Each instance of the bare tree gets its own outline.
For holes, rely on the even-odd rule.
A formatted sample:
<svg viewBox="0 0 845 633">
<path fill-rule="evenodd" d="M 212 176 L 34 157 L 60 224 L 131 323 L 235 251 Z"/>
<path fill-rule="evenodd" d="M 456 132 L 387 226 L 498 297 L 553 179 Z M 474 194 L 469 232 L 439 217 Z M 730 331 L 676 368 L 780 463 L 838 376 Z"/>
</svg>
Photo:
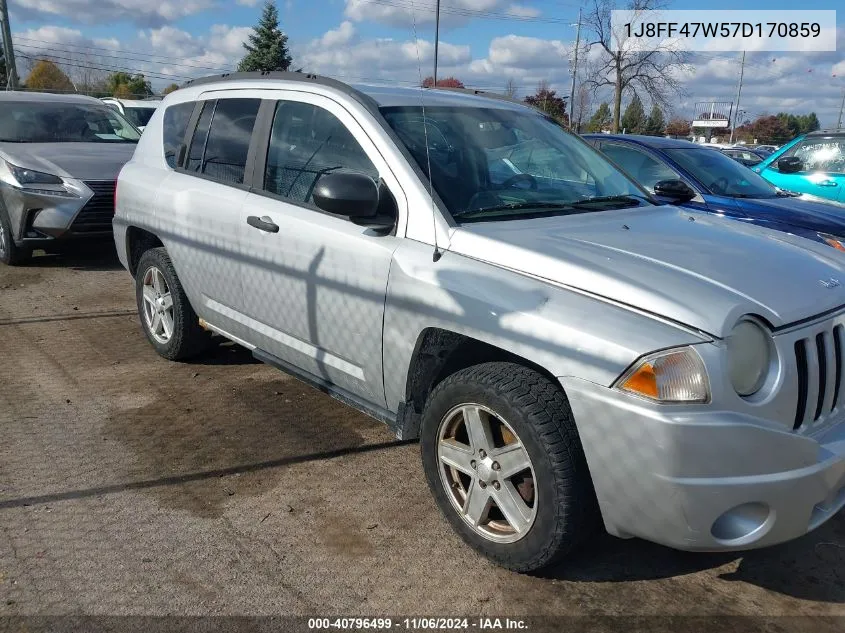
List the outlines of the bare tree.
<svg viewBox="0 0 845 633">
<path fill-rule="evenodd" d="M 505 85 L 504 93 L 507 97 L 514 98 L 516 95 L 518 89 L 517 88 L 515 81 L 512 77 L 509 77 Z"/>
<path fill-rule="evenodd" d="M 589 86 L 582 84 L 578 88 L 575 96 L 573 117 L 575 124 L 575 132 L 580 133 L 584 117 L 589 115 L 592 103 L 592 94 Z"/>
<path fill-rule="evenodd" d="M 607 86 L 614 90 L 613 113 L 613 131 L 618 133 L 621 114 L 622 95 L 630 88 L 648 96 L 652 103 L 668 107 L 673 96 L 685 92 L 676 74 L 687 69 L 685 55 L 676 44 L 665 42 L 651 50 L 644 50 L 640 47 L 635 48 L 622 32 L 614 32 L 611 26 L 611 11 L 616 8 L 612 0 L 592 0 L 592 5 L 585 14 L 584 25 L 592 34 L 589 46 L 599 46 L 601 55 L 586 83 L 595 91 Z M 664 0 L 630 0 L 627 9 L 638 14 L 642 11 L 664 9 Z"/>
</svg>

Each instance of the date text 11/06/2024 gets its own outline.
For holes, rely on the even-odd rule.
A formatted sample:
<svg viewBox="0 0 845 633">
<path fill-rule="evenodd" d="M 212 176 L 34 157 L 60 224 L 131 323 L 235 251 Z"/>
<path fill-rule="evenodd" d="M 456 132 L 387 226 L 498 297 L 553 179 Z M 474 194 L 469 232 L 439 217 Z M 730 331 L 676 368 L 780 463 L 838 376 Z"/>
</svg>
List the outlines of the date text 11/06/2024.
<svg viewBox="0 0 845 633">
<path fill-rule="evenodd" d="M 464 630 L 468 629 L 487 630 L 528 630 L 528 625 L 524 620 L 516 618 L 483 617 L 471 618 L 455 618 L 417 617 L 396 619 L 379 617 L 375 618 L 350 617 L 348 618 L 309 618 L 308 623 L 308 630 L 317 630 L 345 629 L 354 630 L 366 629 L 383 630 L 395 629 L 412 630 Z"/>
</svg>

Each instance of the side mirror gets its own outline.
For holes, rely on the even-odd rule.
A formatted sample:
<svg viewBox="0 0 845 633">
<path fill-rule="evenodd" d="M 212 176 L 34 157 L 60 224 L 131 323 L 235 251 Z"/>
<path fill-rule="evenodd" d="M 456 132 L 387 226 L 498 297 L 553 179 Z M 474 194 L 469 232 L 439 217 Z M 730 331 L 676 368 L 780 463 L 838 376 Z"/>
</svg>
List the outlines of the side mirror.
<svg viewBox="0 0 845 633">
<path fill-rule="evenodd" d="M 395 222 L 395 216 L 379 215 L 380 201 L 379 185 L 369 176 L 354 171 L 338 171 L 321 175 L 313 191 L 313 201 L 318 208 L 329 213 L 348 217 L 355 224 L 379 230 L 392 228 Z"/>
<path fill-rule="evenodd" d="M 799 158 L 792 156 L 794 157 L 786 157 L 778 159 L 776 164 L 778 169 L 781 173 L 797 173 L 804 170 L 803 162 Z"/>
<path fill-rule="evenodd" d="M 671 179 L 657 182 L 654 186 L 654 195 L 678 202 L 684 202 L 696 197 L 695 191 L 683 181 L 679 179 Z"/>
</svg>

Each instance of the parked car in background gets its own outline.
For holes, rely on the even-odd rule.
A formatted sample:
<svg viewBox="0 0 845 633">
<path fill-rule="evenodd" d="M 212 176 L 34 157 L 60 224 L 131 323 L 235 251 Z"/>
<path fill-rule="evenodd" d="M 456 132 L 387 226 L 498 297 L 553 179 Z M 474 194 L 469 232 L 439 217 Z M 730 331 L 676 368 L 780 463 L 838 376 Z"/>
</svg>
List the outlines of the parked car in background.
<svg viewBox="0 0 845 633">
<path fill-rule="evenodd" d="M 621 135 L 584 135 L 586 139 L 609 157 L 662 202 L 717 214 L 752 224 L 757 224 L 825 243 L 840 250 L 845 250 L 845 205 L 833 204 L 823 199 L 780 190 L 757 174 L 726 155 L 727 150 L 715 151 L 690 142 L 647 136 Z"/>
<path fill-rule="evenodd" d="M 767 158 L 753 169 L 775 185 L 784 189 L 811 194 L 823 198 L 845 203 L 845 130 L 837 131 L 816 131 L 798 137 Z"/>
<path fill-rule="evenodd" d="M 845 505 L 845 393 L 837 391 L 844 374 L 845 299 L 845 257 L 825 245 L 689 209 L 660 204 L 603 156 L 550 118 L 516 101 L 451 90 L 349 85 L 302 73 L 238 73 L 189 83 L 166 98 L 119 177 L 114 236 L 120 260 L 133 276 L 140 321 L 150 344 L 166 359 L 188 358 L 209 347 L 209 330 L 251 349 L 256 358 L 287 371 L 389 424 L 400 438 L 419 438 L 424 472 L 444 517 L 469 545 L 505 567 L 526 572 L 554 564 L 603 527 L 618 536 L 643 538 L 687 550 L 729 550 L 764 546 L 797 537 L 823 524 Z M 701 149 L 737 169 L 743 168 L 717 151 Z M 418 522 L 421 538 L 431 538 L 432 525 Z M 397 453 L 397 472 L 409 467 Z"/>
<path fill-rule="evenodd" d="M 751 145 L 747 147 L 754 150 L 757 152 L 761 152 L 768 156 L 777 151 L 778 147 L 779 146 L 771 145 L 759 144 L 761 145 Z"/>
<path fill-rule="evenodd" d="M 22 264 L 28 259 L 33 248 L 50 246 L 58 240 L 110 235 L 114 208 L 114 182 L 123 164 L 131 158 L 140 134 L 124 117 L 95 98 L 78 95 L 57 95 L 45 93 L 0 92 L 0 261 L 7 264 Z"/>
<path fill-rule="evenodd" d="M 736 147 L 729 148 L 725 148 L 721 150 L 725 155 L 735 160 L 746 167 L 752 167 L 758 164 L 764 160 L 765 155 L 752 149 Z"/>
<path fill-rule="evenodd" d="M 161 102 L 161 98 L 152 98 L 140 100 L 133 100 L 108 97 L 110 98 L 103 98 L 102 101 L 122 114 L 136 127 L 142 131 Z"/>
</svg>

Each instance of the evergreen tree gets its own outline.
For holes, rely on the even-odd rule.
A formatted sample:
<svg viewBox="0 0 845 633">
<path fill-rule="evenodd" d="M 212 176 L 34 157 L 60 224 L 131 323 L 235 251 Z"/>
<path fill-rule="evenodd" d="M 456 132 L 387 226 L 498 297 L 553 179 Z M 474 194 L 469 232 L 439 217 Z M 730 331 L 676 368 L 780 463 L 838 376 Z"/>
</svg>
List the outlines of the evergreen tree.
<svg viewBox="0 0 845 633">
<path fill-rule="evenodd" d="M 1 50 L 0 52 L 0 88 L 5 89 L 7 85 L 8 81 L 7 71 L 5 57 Z"/>
<path fill-rule="evenodd" d="M 249 35 L 249 43 L 243 43 L 247 53 L 238 66 L 238 70 L 242 72 L 259 71 L 288 71 L 292 60 L 287 45 L 287 37 L 279 28 L 278 10 L 273 0 L 268 0 L 265 6 L 258 25 L 253 28 L 253 33 Z"/>
<path fill-rule="evenodd" d="M 621 127 L 629 134 L 642 134 L 645 128 L 647 120 L 642 103 L 637 94 L 635 93 L 631 101 L 626 108 L 621 118 Z"/>
<path fill-rule="evenodd" d="M 644 134 L 654 136 L 663 136 L 665 133 L 665 121 L 664 116 L 660 108 L 656 105 L 654 105 L 646 121 L 643 132 Z"/>
<path fill-rule="evenodd" d="M 588 131 L 594 133 L 598 133 L 610 127 L 612 120 L 612 114 L 609 106 L 607 102 L 602 102 L 597 110 L 593 115 L 590 120 L 587 127 Z"/>
</svg>

